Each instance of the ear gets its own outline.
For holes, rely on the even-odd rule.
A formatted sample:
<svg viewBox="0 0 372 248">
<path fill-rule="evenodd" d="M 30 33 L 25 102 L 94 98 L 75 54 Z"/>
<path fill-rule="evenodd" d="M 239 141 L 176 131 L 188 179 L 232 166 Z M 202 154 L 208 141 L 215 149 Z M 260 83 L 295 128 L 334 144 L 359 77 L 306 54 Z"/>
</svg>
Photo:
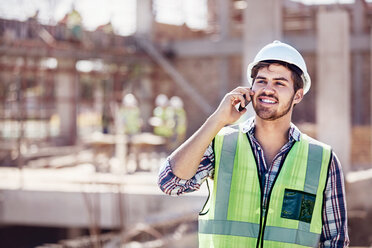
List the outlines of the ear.
<svg viewBox="0 0 372 248">
<path fill-rule="evenodd" d="M 295 94 L 293 101 L 294 104 L 297 104 L 302 101 L 304 94 L 302 93 L 304 93 L 303 89 L 299 89 Z"/>
</svg>

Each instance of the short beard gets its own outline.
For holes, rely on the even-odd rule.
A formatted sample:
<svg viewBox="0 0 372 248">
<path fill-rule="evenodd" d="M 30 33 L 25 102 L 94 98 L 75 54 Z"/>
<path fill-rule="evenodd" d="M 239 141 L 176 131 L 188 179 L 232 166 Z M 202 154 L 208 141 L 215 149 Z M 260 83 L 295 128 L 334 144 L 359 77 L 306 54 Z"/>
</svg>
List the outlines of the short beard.
<svg viewBox="0 0 372 248">
<path fill-rule="evenodd" d="M 284 105 L 284 110 L 280 112 L 279 113 L 277 109 L 275 112 L 271 112 L 271 111 L 263 107 L 258 107 L 255 101 L 252 101 L 253 105 L 253 107 L 256 113 L 261 119 L 269 121 L 273 121 L 278 119 L 286 115 L 291 109 L 295 94 L 292 95 L 291 99 L 285 107 Z M 255 98 L 258 99 L 258 98 L 259 97 Z"/>
</svg>

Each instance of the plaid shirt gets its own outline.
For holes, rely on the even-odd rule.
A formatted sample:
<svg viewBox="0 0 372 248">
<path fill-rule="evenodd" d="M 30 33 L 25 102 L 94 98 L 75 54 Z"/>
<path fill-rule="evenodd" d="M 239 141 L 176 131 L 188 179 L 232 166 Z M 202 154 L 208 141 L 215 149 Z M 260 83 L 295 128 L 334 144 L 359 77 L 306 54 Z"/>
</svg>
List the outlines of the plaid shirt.
<svg viewBox="0 0 372 248">
<path fill-rule="evenodd" d="M 348 247 L 349 241 L 347 226 L 347 218 L 344 183 L 344 179 L 340 162 L 333 152 L 331 160 L 326 188 L 324 195 L 323 222 L 324 220 L 320 242 L 320 247 Z M 241 131 L 248 134 L 256 159 L 259 165 L 259 173 L 262 180 L 264 192 L 263 207 L 267 205 L 267 198 L 274 181 L 278 173 L 282 160 L 295 142 L 300 140 L 301 133 L 295 125 L 291 124 L 289 132 L 289 141 L 283 146 L 275 157 L 271 165 L 267 165 L 264 156 L 264 151 L 254 136 L 255 126 L 252 118 L 241 124 Z M 207 177 L 213 177 L 214 173 L 214 152 L 211 144 L 207 149 L 200 163 L 198 170 L 194 177 L 188 180 L 184 180 L 179 178 L 173 174 L 168 158 L 159 171 L 159 177 L 158 184 L 162 191 L 170 195 L 179 195 L 188 192 L 192 192 L 198 190 Z"/>
</svg>

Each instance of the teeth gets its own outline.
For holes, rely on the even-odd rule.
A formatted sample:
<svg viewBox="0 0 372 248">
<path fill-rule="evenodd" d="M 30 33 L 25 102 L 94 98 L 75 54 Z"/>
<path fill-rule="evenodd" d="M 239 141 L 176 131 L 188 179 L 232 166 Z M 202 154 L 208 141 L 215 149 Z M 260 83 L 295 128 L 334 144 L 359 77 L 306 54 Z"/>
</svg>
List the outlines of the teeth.
<svg viewBox="0 0 372 248">
<path fill-rule="evenodd" d="M 274 103 L 276 102 L 271 100 L 265 99 L 261 99 L 262 102 L 267 103 Z"/>
</svg>

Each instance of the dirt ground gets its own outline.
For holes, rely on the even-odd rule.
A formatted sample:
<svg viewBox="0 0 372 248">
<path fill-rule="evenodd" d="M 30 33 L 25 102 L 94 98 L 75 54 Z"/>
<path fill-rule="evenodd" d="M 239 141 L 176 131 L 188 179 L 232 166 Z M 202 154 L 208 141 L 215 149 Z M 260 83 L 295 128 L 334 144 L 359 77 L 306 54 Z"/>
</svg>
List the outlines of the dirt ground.
<svg viewBox="0 0 372 248">
<path fill-rule="evenodd" d="M 353 211 L 349 212 L 349 216 L 348 218 L 349 224 L 349 228 L 350 246 L 357 246 L 372 247 L 372 208 L 368 211 L 363 210 L 359 211 Z"/>
</svg>

